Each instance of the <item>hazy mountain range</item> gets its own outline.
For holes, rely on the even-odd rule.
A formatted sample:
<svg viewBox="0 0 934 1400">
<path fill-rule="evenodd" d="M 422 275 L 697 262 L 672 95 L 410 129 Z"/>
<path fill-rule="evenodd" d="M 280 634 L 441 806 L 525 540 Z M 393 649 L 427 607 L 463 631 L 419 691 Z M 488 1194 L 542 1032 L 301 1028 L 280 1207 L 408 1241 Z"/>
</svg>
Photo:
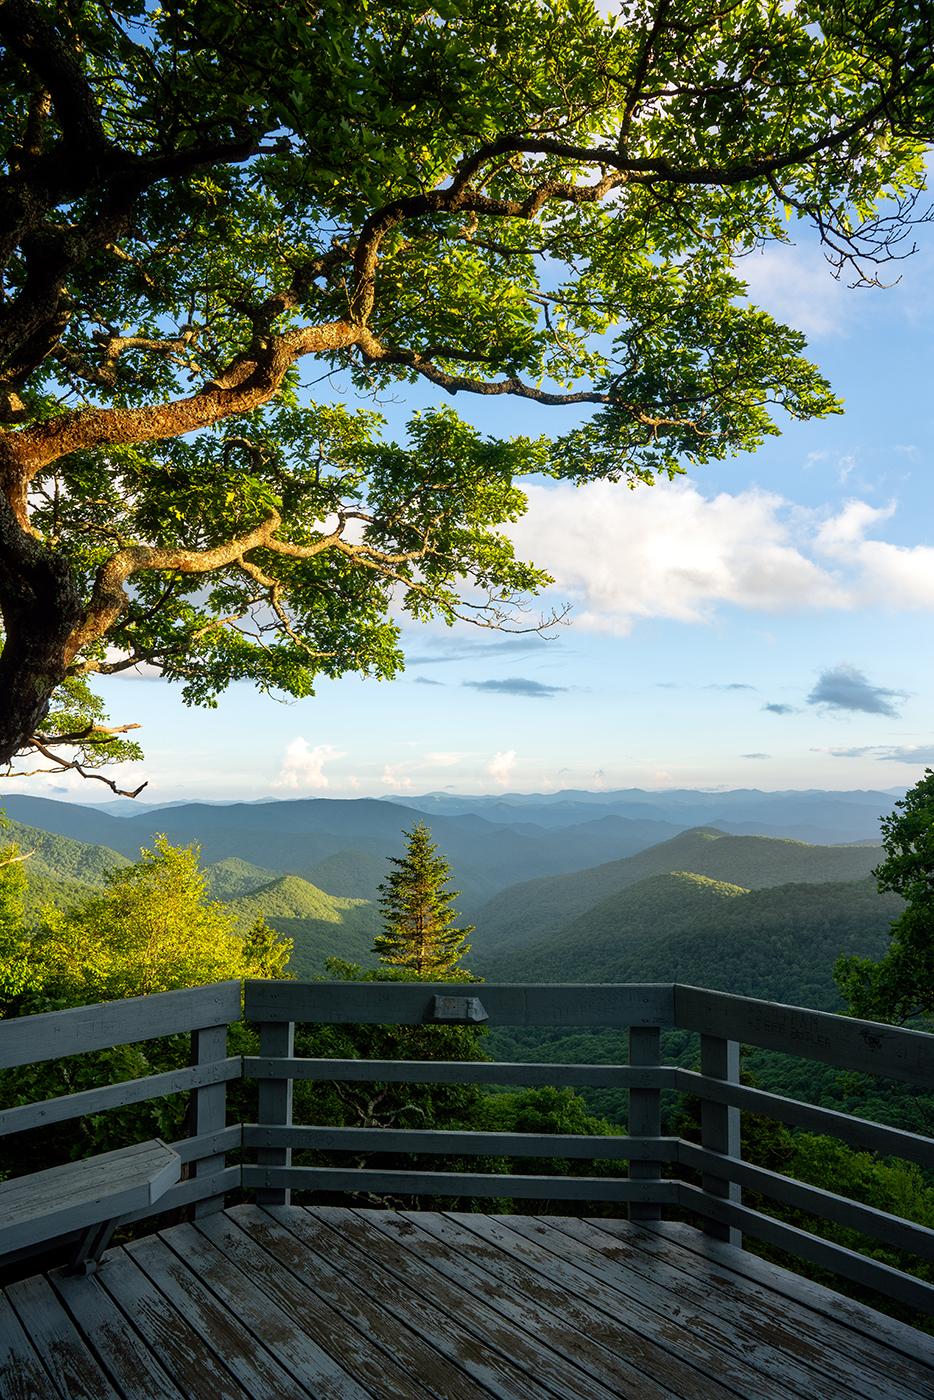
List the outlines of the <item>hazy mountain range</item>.
<svg viewBox="0 0 934 1400">
<path fill-rule="evenodd" d="M 828 969 L 839 952 L 880 952 L 897 905 L 876 895 L 868 875 L 879 859 L 878 836 L 855 836 L 855 844 L 813 844 L 765 835 L 731 834 L 721 825 L 684 828 L 659 816 L 664 807 L 622 800 L 659 794 L 563 794 L 533 798 L 473 799 L 431 794 L 419 799 L 435 840 L 451 861 L 459 911 L 476 926 L 468 965 L 496 980 L 695 980 L 752 994 L 752 966 L 759 995 L 789 992 L 781 960 L 803 969 L 799 987 L 823 1006 L 835 996 Z M 281 802 L 171 805 L 141 809 L 126 803 L 104 805 L 117 811 L 12 794 L 0 800 L 13 820 L 9 836 L 30 852 L 28 908 L 35 913 L 44 902 L 63 907 L 102 885 L 106 869 L 129 863 L 158 831 L 177 844 L 199 843 L 210 895 L 229 904 L 243 930 L 260 914 L 296 944 L 290 969 L 300 976 L 319 975 L 329 954 L 372 965 L 370 947 L 380 924 L 377 887 L 387 874 L 386 857 L 403 852 L 404 834 L 423 812 L 395 801 L 307 799 Z M 846 808 L 855 834 L 893 806 L 893 794 L 751 793 L 715 795 L 744 814 L 757 803 L 782 810 Z M 763 931 L 783 902 L 801 926 L 785 928 L 782 957 Z M 710 794 L 674 793 L 660 796 L 683 816 L 708 809 Z M 724 939 L 745 943 L 744 958 L 723 957 Z M 546 814 L 551 825 L 514 818 Z M 814 927 L 822 921 L 830 936 L 814 939 Z M 484 811 L 450 811 L 472 803 Z M 771 891 L 765 903 L 749 892 Z M 614 807 L 652 815 L 621 815 Z"/>
</svg>

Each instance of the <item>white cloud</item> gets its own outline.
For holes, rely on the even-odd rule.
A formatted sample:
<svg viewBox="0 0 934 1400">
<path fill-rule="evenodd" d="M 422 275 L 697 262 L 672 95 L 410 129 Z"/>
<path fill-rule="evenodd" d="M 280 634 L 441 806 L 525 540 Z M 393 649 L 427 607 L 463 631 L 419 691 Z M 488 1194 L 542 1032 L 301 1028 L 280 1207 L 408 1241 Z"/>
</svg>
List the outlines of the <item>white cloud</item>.
<svg viewBox="0 0 934 1400">
<path fill-rule="evenodd" d="M 413 786 L 410 778 L 406 776 L 400 776 L 403 766 L 401 764 L 393 766 L 387 764 L 384 768 L 381 783 L 393 791 L 413 791 Z"/>
<path fill-rule="evenodd" d="M 511 750 L 504 752 L 497 752 L 487 768 L 487 771 L 495 781 L 504 788 L 509 784 L 511 771 L 516 761 L 516 750 Z"/>
<path fill-rule="evenodd" d="M 329 781 L 322 771 L 324 762 L 345 756 L 343 752 L 328 744 L 320 744 L 311 749 L 304 737 L 298 736 L 287 745 L 285 758 L 278 780 L 273 783 L 273 787 L 285 787 L 293 789 L 306 788 L 321 789 L 329 787 Z"/>
<path fill-rule="evenodd" d="M 627 634 L 639 618 L 664 617 L 687 622 L 711 621 L 720 603 L 777 613 L 876 607 L 934 609 L 934 548 L 923 545 L 906 547 L 864 537 L 894 514 L 895 504 L 880 509 L 851 499 L 834 515 L 799 508 L 776 493 L 756 489 L 706 496 L 687 478 L 629 491 L 602 481 L 580 489 L 563 483 L 555 487 L 529 485 L 530 512 L 511 529 L 519 550 L 555 575 L 557 590 L 574 601 L 577 626 Z"/>
</svg>

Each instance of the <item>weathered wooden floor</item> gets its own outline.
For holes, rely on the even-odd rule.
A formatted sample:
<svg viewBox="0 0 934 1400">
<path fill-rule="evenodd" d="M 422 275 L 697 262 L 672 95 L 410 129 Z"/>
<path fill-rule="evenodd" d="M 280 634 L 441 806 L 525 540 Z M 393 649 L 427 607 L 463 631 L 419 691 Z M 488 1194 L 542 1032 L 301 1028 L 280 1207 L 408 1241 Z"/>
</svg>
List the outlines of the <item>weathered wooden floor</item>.
<svg viewBox="0 0 934 1400">
<path fill-rule="evenodd" d="M 322 1400 L 487 1400 L 489 1396 L 581 1400 L 703 1400 L 856 1397 L 863 1400 L 934 1396 L 934 1339 L 687 1228 L 565 1219 L 242 1206 L 110 1251 L 96 1277 L 69 1277 L 56 1272 L 10 1285 L 0 1297 L 0 1394 L 4 1400 L 180 1400 L 298 1400 L 310 1396 Z"/>
</svg>

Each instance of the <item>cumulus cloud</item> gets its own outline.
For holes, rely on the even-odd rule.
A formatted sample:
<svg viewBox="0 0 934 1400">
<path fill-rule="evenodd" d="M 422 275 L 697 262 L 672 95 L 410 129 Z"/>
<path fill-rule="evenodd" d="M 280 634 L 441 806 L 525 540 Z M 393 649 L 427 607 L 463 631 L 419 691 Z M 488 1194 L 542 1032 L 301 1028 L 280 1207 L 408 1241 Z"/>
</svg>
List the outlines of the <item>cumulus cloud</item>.
<svg viewBox="0 0 934 1400">
<path fill-rule="evenodd" d="M 889 521 L 895 505 L 879 508 L 851 499 L 835 514 L 800 508 L 777 494 L 757 489 L 705 496 L 692 481 L 682 478 L 629 492 L 603 481 L 579 490 L 569 484 L 526 486 L 531 510 L 510 529 L 519 553 L 543 563 L 555 577 L 559 596 L 573 600 L 577 625 L 626 635 L 640 619 L 663 617 L 686 622 L 711 621 L 722 604 L 776 613 L 880 607 L 934 611 L 934 547 L 897 545 L 866 536 Z"/>
<path fill-rule="evenodd" d="M 487 767 L 487 771 L 496 783 L 505 788 L 509 784 L 511 771 L 516 761 L 516 750 L 511 750 L 504 752 L 497 752 Z"/>
<path fill-rule="evenodd" d="M 415 683 L 425 685 L 439 686 L 445 684 L 429 678 L 419 676 L 415 678 Z"/>
<path fill-rule="evenodd" d="M 773 756 L 769 754 L 763 753 L 748 753 L 739 756 L 746 759 L 769 759 Z"/>
<path fill-rule="evenodd" d="M 831 708 L 897 717 L 898 712 L 890 701 L 894 698 L 901 699 L 907 698 L 904 692 L 871 685 L 864 673 L 851 665 L 843 664 L 822 672 L 815 687 L 807 698 L 809 704 L 826 706 Z"/>
<path fill-rule="evenodd" d="M 761 707 L 763 711 L 770 712 L 778 715 L 782 715 L 798 712 L 795 706 L 782 703 L 766 703 Z"/>
<path fill-rule="evenodd" d="M 567 687 L 555 686 L 520 677 L 513 677 L 504 680 L 463 681 L 462 685 L 482 692 L 514 695 L 537 698 L 546 698 L 567 690 Z"/>
<path fill-rule="evenodd" d="M 403 765 L 393 765 L 386 764 L 381 779 L 382 784 L 393 791 L 413 791 L 413 786 L 410 778 L 402 773 Z"/>
<path fill-rule="evenodd" d="M 436 664 L 474 659 L 481 656 L 493 655 L 532 654 L 537 648 L 546 644 L 539 639 L 526 636 L 508 638 L 494 642 L 477 642 L 462 638 L 451 640 L 447 638 L 432 639 L 431 650 L 426 652 L 407 654 L 406 659 L 408 665 Z"/>
<path fill-rule="evenodd" d="M 730 683 L 728 684 L 711 684 L 704 687 L 708 689 L 728 691 L 749 690 L 754 690 L 757 688 L 747 683 Z"/>
<path fill-rule="evenodd" d="M 833 279 L 821 251 L 813 246 L 771 245 L 758 252 L 747 256 L 738 264 L 737 273 L 747 285 L 749 299 L 779 321 L 793 325 L 810 337 L 821 338 L 842 333 L 853 310 L 851 297 L 847 297 L 844 286 Z"/>
<path fill-rule="evenodd" d="M 323 789 L 329 787 L 329 781 L 322 771 L 324 762 L 346 756 L 330 744 L 320 744 L 311 749 L 303 737 L 298 736 L 287 745 L 285 759 L 278 779 L 271 785 L 275 787 Z"/>
</svg>

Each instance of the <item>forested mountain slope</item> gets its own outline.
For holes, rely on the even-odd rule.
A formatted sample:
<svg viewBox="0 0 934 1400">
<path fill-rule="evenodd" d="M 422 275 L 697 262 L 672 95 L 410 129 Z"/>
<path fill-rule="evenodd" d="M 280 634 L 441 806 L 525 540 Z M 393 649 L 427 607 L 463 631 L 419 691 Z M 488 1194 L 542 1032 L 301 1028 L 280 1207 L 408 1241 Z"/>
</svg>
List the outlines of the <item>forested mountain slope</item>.
<svg viewBox="0 0 934 1400">
<path fill-rule="evenodd" d="M 853 882 L 795 883 L 749 891 L 685 875 L 653 877 L 601 903 L 558 934 L 528 944 L 513 954 L 485 961 L 480 969 L 490 981 L 679 982 L 825 1010 L 839 1010 L 839 996 L 831 975 L 834 961 L 842 954 L 879 957 L 888 945 L 890 923 L 904 907 L 898 895 L 879 895 L 871 878 Z M 641 933 L 636 920 L 641 909 Z"/>
<path fill-rule="evenodd" d="M 695 828 L 630 857 L 576 872 L 518 884 L 501 892 L 470 914 L 477 930 L 472 939 L 476 959 L 503 955 L 564 928 L 607 897 L 652 875 L 682 871 L 750 889 L 800 882 L 850 881 L 865 878 L 880 859 L 878 848 L 811 846 L 800 842 L 761 836 L 732 836 L 711 828 Z"/>
<path fill-rule="evenodd" d="M 656 939 L 681 926 L 694 915 L 718 908 L 724 900 L 747 893 L 743 888 L 686 872 L 670 872 L 649 877 L 610 895 L 559 932 L 537 939 L 508 955 L 477 960 L 479 970 L 491 981 L 595 981 L 618 980 L 605 975 L 607 968 L 618 961 L 625 948 L 640 947 L 648 939 Z"/>
</svg>

